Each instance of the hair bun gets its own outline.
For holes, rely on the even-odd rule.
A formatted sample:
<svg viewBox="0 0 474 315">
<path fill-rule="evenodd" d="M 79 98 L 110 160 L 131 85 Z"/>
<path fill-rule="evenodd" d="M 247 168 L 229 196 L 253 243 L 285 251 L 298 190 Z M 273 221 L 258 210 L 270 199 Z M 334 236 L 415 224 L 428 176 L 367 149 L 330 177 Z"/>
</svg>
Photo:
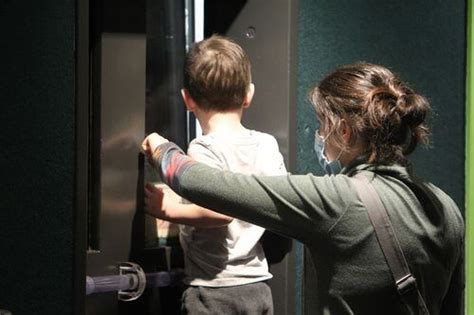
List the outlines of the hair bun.
<svg viewBox="0 0 474 315">
<path fill-rule="evenodd" d="M 425 122 L 425 120 L 429 111 L 429 104 L 427 100 L 423 96 L 413 93 L 401 96 L 397 101 L 397 110 L 402 119 L 402 123 L 406 124 L 408 127 L 413 128 Z"/>
<path fill-rule="evenodd" d="M 379 86 L 372 89 L 366 97 L 365 105 L 364 107 L 367 113 L 367 122 L 370 127 L 375 130 L 380 130 L 380 128 L 389 129 L 393 129 L 393 126 L 399 125 L 401 122 L 399 112 L 397 108 L 400 104 L 400 96 L 387 86 Z"/>
</svg>

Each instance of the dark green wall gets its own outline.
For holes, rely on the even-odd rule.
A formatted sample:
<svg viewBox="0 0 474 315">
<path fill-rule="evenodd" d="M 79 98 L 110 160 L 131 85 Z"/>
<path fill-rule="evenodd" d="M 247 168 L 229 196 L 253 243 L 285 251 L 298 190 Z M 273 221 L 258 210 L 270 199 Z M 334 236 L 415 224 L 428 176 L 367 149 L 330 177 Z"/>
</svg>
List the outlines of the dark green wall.
<svg viewBox="0 0 474 315">
<path fill-rule="evenodd" d="M 72 314 L 73 286 L 73 220 L 74 192 L 74 123 L 75 119 L 74 52 L 75 2 L 71 0 L 55 1 L 51 0 L 29 1 L 0 0 L 1 64 L 0 95 L 0 170 L 1 175 L 0 222 L 0 309 L 10 310 L 14 315 L 25 314 Z"/>
<path fill-rule="evenodd" d="M 299 173 L 322 173 L 313 154 L 313 135 L 316 125 L 312 108 L 306 100 L 306 95 L 309 88 L 320 81 L 324 75 L 337 66 L 360 61 L 382 64 L 397 73 L 417 91 L 427 97 L 431 102 L 434 113 L 432 121 L 432 146 L 429 150 L 419 149 L 412 156 L 416 174 L 430 180 L 450 194 L 455 200 L 460 208 L 464 208 L 464 204 L 465 78 L 466 23 L 465 18 L 466 11 L 465 2 L 460 0 L 442 1 L 426 0 L 422 1 L 398 0 L 301 0 L 299 5 L 298 82 L 297 136 L 298 140 L 297 168 Z"/>
</svg>

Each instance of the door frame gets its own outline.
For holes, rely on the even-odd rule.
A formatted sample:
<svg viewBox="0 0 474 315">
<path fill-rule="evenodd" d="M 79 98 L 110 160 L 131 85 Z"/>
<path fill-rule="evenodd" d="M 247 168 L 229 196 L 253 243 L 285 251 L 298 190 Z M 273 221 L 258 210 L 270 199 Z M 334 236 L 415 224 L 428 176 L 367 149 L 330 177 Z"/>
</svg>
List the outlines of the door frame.
<svg viewBox="0 0 474 315">
<path fill-rule="evenodd" d="M 473 23 L 474 13 L 473 0 L 468 0 L 467 5 L 467 44 L 466 67 L 466 141 L 465 145 L 466 155 L 466 163 L 465 168 L 466 172 L 465 195 L 466 240 L 465 249 L 466 269 L 465 282 L 466 284 L 465 299 L 466 304 L 465 311 L 466 315 L 474 312 L 474 288 L 469 286 L 474 283 L 474 231 L 471 230 L 474 228 L 474 197 L 474 131 L 474 77 L 473 73 L 474 69 L 474 32 Z"/>
<path fill-rule="evenodd" d="M 89 172 L 88 168 L 89 150 L 89 77 L 90 79 L 89 66 L 89 0 L 76 0 L 75 5 L 75 17 L 76 21 L 75 42 L 75 97 L 76 109 L 75 142 L 76 149 L 75 162 L 75 192 L 73 233 L 73 253 L 74 257 L 72 269 L 73 273 L 73 314 L 79 315 L 85 313 L 85 290 L 86 268 L 87 232 L 88 194 L 88 188 Z"/>
</svg>

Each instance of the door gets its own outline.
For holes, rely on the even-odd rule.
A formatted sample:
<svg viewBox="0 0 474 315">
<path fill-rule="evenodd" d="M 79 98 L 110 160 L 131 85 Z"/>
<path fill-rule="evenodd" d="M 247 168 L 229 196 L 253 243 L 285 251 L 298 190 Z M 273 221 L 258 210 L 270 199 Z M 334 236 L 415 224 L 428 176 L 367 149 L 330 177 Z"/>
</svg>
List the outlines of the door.
<svg viewBox="0 0 474 315">
<path fill-rule="evenodd" d="M 159 180 L 140 155 L 140 143 L 146 134 L 157 131 L 185 148 L 194 131 L 193 119 L 187 116 L 179 91 L 183 85 L 182 69 L 185 51 L 194 37 L 193 30 L 208 35 L 217 32 L 233 38 L 248 52 L 253 66 L 253 76 L 257 89 L 253 107 L 246 114 L 244 118 L 247 127 L 275 134 L 290 171 L 294 165 L 294 109 L 291 105 L 295 95 L 294 64 L 294 51 L 296 1 L 276 1 L 269 11 L 267 2 L 261 0 L 224 2 L 207 0 L 202 8 L 203 1 L 181 0 L 98 0 L 89 2 L 88 17 L 88 72 L 86 88 L 82 85 L 90 96 L 81 98 L 88 108 L 79 110 L 87 113 L 85 121 L 86 128 L 87 139 L 83 139 L 88 165 L 78 168 L 88 173 L 78 185 L 87 201 L 87 217 L 84 221 L 87 226 L 87 261 L 84 273 L 87 277 L 85 302 L 85 314 L 178 314 L 182 288 L 178 285 L 171 286 L 158 276 L 163 272 L 178 271 L 183 267 L 181 250 L 175 239 L 161 236 L 164 230 L 155 220 L 143 213 L 143 187 L 145 182 Z M 270 283 L 273 292 L 276 314 L 296 314 L 297 301 L 293 293 L 296 283 L 294 250 L 283 256 L 279 250 L 267 252 L 278 261 L 270 267 L 274 277 Z M 133 266 L 125 262 L 131 262 L 141 267 L 148 284 L 142 295 L 133 301 L 119 301 L 117 288 L 132 296 L 139 286 L 135 282 L 138 276 L 120 268 Z M 204 13 L 204 24 L 194 20 L 195 11 Z M 270 236 L 268 244 L 274 244 L 274 239 Z M 117 280 L 121 272 L 126 274 Z M 167 273 L 172 276 L 178 273 Z"/>
<path fill-rule="evenodd" d="M 160 242 L 156 220 L 143 212 L 143 188 L 145 181 L 158 181 L 153 171 L 147 167 L 140 152 L 141 141 L 147 133 L 158 131 L 184 147 L 187 143 L 185 106 L 181 104 L 179 90 L 182 85 L 182 65 L 185 51 L 184 12 L 184 1 L 121 0 L 117 1 L 101 0 L 90 3 L 89 19 L 90 23 L 90 59 L 89 156 L 89 183 L 87 230 L 87 285 L 85 307 L 85 314 L 175 314 L 179 311 L 180 287 L 162 287 L 161 278 L 155 277 L 152 282 L 150 276 L 182 267 L 181 253 L 178 245 Z M 125 295 L 117 295 L 116 276 L 130 269 L 121 270 L 120 265 L 126 262 L 131 262 L 142 268 L 148 279 L 148 285 L 141 296 L 134 295 L 134 290 L 121 289 Z M 133 301 L 122 302 L 119 298 L 137 298 Z"/>
</svg>

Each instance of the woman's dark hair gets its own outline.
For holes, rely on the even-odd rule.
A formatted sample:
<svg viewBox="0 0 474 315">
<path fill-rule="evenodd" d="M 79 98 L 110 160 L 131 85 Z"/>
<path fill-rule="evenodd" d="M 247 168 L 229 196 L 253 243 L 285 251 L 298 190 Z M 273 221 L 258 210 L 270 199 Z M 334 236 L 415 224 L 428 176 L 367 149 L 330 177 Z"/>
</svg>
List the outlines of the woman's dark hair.
<svg viewBox="0 0 474 315">
<path fill-rule="evenodd" d="M 417 94 L 388 69 L 382 66 L 365 63 L 358 63 L 340 67 L 325 77 L 311 92 L 311 101 L 314 106 L 324 134 L 331 135 L 331 141 L 341 148 L 346 148 L 347 144 L 343 140 L 339 126 L 342 119 L 346 121 L 354 136 L 350 140 L 362 139 L 367 146 L 369 163 L 384 164 L 397 163 L 403 165 L 408 164 L 406 156 L 414 150 L 418 143 L 428 143 L 429 130 L 425 122 L 426 117 L 430 111 L 430 106 L 427 100 L 422 96 Z"/>
</svg>

